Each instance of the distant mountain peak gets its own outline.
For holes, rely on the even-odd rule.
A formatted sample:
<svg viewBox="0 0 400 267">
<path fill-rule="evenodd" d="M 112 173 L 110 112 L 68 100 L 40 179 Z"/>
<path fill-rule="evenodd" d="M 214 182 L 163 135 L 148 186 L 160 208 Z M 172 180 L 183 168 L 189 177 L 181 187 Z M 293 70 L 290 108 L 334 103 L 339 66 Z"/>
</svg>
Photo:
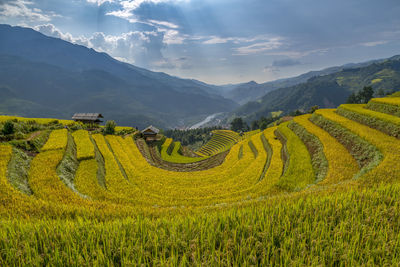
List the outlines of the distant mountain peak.
<svg viewBox="0 0 400 267">
<path fill-rule="evenodd" d="M 258 85 L 258 83 L 253 80 L 245 84 L 250 85 L 252 86 L 253 85 Z"/>
</svg>

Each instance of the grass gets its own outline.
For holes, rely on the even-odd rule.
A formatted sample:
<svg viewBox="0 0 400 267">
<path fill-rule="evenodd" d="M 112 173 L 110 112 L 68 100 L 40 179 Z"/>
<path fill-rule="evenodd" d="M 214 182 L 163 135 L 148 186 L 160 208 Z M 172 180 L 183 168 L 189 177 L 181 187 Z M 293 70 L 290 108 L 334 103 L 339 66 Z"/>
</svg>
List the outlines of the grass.
<svg viewBox="0 0 400 267">
<path fill-rule="evenodd" d="M 277 184 L 280 188 L 291 191 L 297 191 L 304 188 L 309 185 L 315 183 L 315 175 L 313 169 L 310 155 L 306 147 L 299 137 L 292 132 L 288 127 L 288 122 L 281 124 L 278 128 L 279 133 L 286 142 L 286 145 L 289 158 L 289 161 L 286 168 L 284 173 Z"/>
<path fill-rule="evenodd" d="M 10 120 L 15 120 L 24 122 L 35 121 L 36 123 L 48 125 L 49 124 L 57 124 L 59 123 L 67 126 L 68 125 L 72 125 L 76 123 L 72 120 L 63 120 L 48 118 L 27 118 L 15 116 L 10 116 L 0 115 L 0 122 L 2 122 Z"/>
<path fill-rule="evenodd" d="M 211 140 L 208 142 L 198 150 L 198 154 L 202 156 L 211 156 L 225 151 L 230 149 L 233 145 L 242 139 L 246 139 L 247 138 L 242 138 L 235 132 L 228 130 L 215 130 L 211 133 L 213 134 Z M 255 132 L 247 136 L 248 137 L 255 133 Z"/>
<path fill-rule="evenodd" d="M 390 125 L 387 114 L 369 110 L 363 105 L 340 107 L 339 111 L 319 109 L 312 115 L 304 115 L 263 131 L 249 133 L 237 139 L 235 133 L 224 131 L 209 148 L 210 154 L 230 147 L 222 165 L 202 171 L 178 172 L 161 169 L 148 163 L 131 136 L 89 134 L 85 131 L 76 131 L 72 135 L 66 129 L 53 131 L 40 153 L 33 157 L 31 162 L 9 144 L 0 143 L 0 266 L 24 265 L 43 266 L 71 265 L 76 266 L 257 266 L 396 266 L 400 260 L 400 164 L 400 140 L 374 128 L 374 123 L 360 123 L 353 113 L 365 117 L 369 116 Z M 17 179 L 26 180 L 23 173 L 29 169 L 27 184 L 32 191 L 32 195 L 24 194 L 11 183 Z M 179 154 L 179 144 L 172 141 L 164 145 L 168 156 Z"/>
<path fill-rule="evenodd" d="M 4 220 L 0 226 L 0 246 L 2 250 L 0 261 L 1 265 L 10 265 L 19 264 L 96 266 L 101 265 L 185 265 L 226 266 L 247 264 L 252 265 L 284 265 L 299 266 L 346 265 L 350 266 L 365 265 L 394 266 L 399 262 L 399 244 L 398 240 L 400 224 L 399 205 L 400 190 L 398 185 L 382 185 L 375 188 L 346 190 L 295 198 L 283 201 L 281 199 L 257 205 L 240 208 L 225 209 L 221 211 L 168 217 L 151 217 L 135 216 L 120 220 L 102 221 L 82 219 L 68 220 Z"/>
<path fill-rule="evenodd" d="M 358 178 L 371 170 L 380 164 L 384 156 L 378 148 L 349 129 L 344 126 L 339 122 L 345 118 L 341 117 L 342 116 L 334 117 L 338 120 L 330 120 L 327 115 L 335 115 L 334 110 L 320 110 L 322 111 L 315 112 L 310 119 L 314 124 L 320 127 L 332 136 L 345 147 L 355 160 L 356 160 L 360 170 L 353 178 Z"/>
<path fill-rule="evenodd" d="M 77 159 L 80 161 L 86 159 L 92 159 L 96 156 L 95 155 L 94 147 L 90 139 L 89 134 L 87 131 L 83 130 L 77 130 L 79 131 L 75 131 L 72 135 L 73 136 L 77 151 Z"/>
<path fill-rule="evenodd" d="M 310 125 L 303 127 L 302 122 L 304 123 L 310 115 L 305 115 L 300 117 L 296 117 L 296 121 L 288 124 L 288 126 L 303 142 L 306 146 L 308 150 L 311 157 L 313 169 L 316 176 L 316 182 L 322 181 L 326 177 L 328 169 L 328 161 L 326 158 L 324 151 L 324 147 L 320 140 L 317 136 L 309 132 L 306 127 Z"/>
<path fill-rule="evenodd" d="M 58 129 L 60 130 L 55 130 L 51 132 L 49 138 L 42 148 L 41 151 L 55 150 L 64 149 L 66 148 L 68 140 L 68 131 L 65 129 Z"/>
<path fill-rule="evenodd" d="M 357 162 L 345 147 L 335 138 L 318 126 L 310 121 L 311 115 L 305 115 L 303 116 L 295 117 L 294 121 L 303 127 L 308 132 L 318 138 L 321 143 L 323 156 L 320 151 L 318 151 L 317 162 L 323 162 L 317 165 L 319 166 L 323 165 L 323 169 L 327 168 L 325 178 L 319 183 L 323 185 L 341 182 L 352 178 L 360 171 Z"/>
<path fill-rule="evenodd" d="M 371 84 L 375 84 L 380 82 L 383 80 L 381 78 L 377 78 L 372 80 L 371 79 Z"/>
<path fill-rule="evenodd" d="M 400 147 L 400 140 L 391 136 L 386 135 L 382 132 L 351 120 L 340 116 L 332 110 L 320 110 L 315 113 L 322 115 L 326 119 L 338 124 L 355 134 L 370 144 L 370 148 L 374 147 L 377 149 L 371 149 L 369 153 L 364 157 L 372 158 L 367 169 L 363 172 L 361 177 L 364 182 L 381 182 L 388 181 L 392 182 L 400 178 L 400 166 L 398 163 L 400 160 L 400 152 L 398 148 Z"/>
<path fill-rule="evenodd" d="M 378 112 L 364 108 L 366 106 L 362 105 L 347 104 L 345 105 L 341 105 L 337 110 L 338 114 L 351 119 L 351 120 L 359 122 L 382 131 L 389 135 L 396 137 L 400 137 L 400 118 L 398 117 L 383 113 Z"/>
<path fill-rule="evenodd" d="M 161 149 L 160 153 L 162 159 L 168 162 L 185 164 L 197 162 L 204 160 L 208 158 L 208 156 L 198 157 L 187 157 L 182 155 L 180 151 L 181 151 L 181 143 L 179 142 L 173 142 L 173 139 L 169 138 L 168 137 L 162 145 L 161 144 Z"/>
<path fill-rule="evenodd" d="M 400 91 L 398 92 L 396 92 L 389 96 L 390 97 L 400 97 Z"/>
<path fill-rule="evenodd" d="M 19 149 L 13 147 L 13 153 L 8 165 L 8 179 L 11 184 L 17 189 L 22 192 L 28 195 L 32 195 L 32 191 L 29 186 L 28 179 L 28 174 L 32 158 L 27 155 L 26 153 Z"/>
<path fill-rule="evenodd" d="M 367 108 L 375 111 L 384 113 L 400 117 L 400 97 L 387 97 L 385 98 L 374 98 L 369 101 L 366 107 Z"/>
</svg>

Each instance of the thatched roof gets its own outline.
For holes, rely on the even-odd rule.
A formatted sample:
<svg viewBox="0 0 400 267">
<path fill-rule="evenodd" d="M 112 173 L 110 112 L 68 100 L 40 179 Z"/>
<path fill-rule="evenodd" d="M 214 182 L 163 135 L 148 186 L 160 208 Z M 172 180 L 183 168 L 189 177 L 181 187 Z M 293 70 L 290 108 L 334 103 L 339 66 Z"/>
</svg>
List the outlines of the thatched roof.
<svg viewBox="0 0 400 267">
<path fill-rule="evenodd" d="M 151 125 L 149 126 L 143 130 L 142 129 L 142 133 L 148 132 L 150 131 L 156 133 L 154 134 L 158 134 L 160 130 L 157 128 Z"/>
<path fill-rule="evenodd" d="M 102 114 L 98 113 L 76 113 L 72 118 L 74 120 L 78 120 L 93 121 L 100 120 L 98 119 L 103 118 Z"/>
</svg>

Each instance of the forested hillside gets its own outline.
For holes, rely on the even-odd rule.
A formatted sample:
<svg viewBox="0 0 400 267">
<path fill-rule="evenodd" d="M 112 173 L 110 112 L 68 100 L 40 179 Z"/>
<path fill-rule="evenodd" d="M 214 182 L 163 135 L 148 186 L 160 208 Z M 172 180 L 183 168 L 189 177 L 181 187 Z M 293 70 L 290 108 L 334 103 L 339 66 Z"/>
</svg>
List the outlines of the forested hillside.
<svg viewBox="0 0 400 267">
<path fill-rule="evenodd" d="M 271 112 L 280 110 L 286 113 L 298 109 L 306 111 L 312 106 L 317 105 L 322 108 L 333 108 L 346 101 L 347 97 L 353 92 L 357 92 L 365 86 L 372 86 L 376 92 L 382 89 L 385 93 L 396 91 L 400 88 L 400 57 L 396 56 L 389 59 L 373 63 L 363 67 L 349 68 L 330 74 L 311 78 L 306 82 L 293 86 L 279 89 L 268 93 L 257 101 L 250 102 L 242 106 L 232 113 L 235 115 L 245 117 L 248 122 L 263 116 L 267 116 Z"/>
</svg>

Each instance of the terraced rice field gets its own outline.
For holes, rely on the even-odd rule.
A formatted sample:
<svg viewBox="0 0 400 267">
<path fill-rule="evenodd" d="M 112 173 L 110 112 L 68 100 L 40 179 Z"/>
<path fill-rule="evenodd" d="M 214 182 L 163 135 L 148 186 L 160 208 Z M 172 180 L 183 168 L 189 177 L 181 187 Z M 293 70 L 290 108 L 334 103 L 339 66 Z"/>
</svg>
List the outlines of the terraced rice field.
<svg viewBox="0 0 400 267">
<path fill-rule="evenodd" d="M 398 117 L 387 113 L 387 107 L 397 100 L 373 99 L 381 105 L 343 105 L 337 109 L 317 110 L 314 114 L 304 115 L 262 131 L 249 133 L 242 136 L 230 131 L 215 131 L 211 140 L 198 153 L 207 157 L 226 151 L 226 156 L 221 164 L 208 169 L 177 171 L 166 169 L 150 164 L 133 138 L 110 135 L 92 134 L 83 130 L 72 132 L 65 129 L 53 131 L 39 153 L 29 162 L 29 172 L 26 179 L 33 194 L 28 196 L 10 183 L 10 164 L 15 158 L 15 150 L 8 142 L 0 145 L 0 265 L 88 265 L 212 266 L 271 265 L 297 266 L 344 265 L 397 265 L 400 261 L 400 141 L 398 131 Z M 189 165 L 202 158 L 185 157 L 179 153 L 179 143 L 167 138 L 160 151 L 162 159 Z"/>
<path fill-rule="evenodd" d="M 168 162 L 177 163 L 191 163 L 198 162 L 204 160 L 208 158 L 207 156 L 199 157 L 187 157 L 181 154 L 181 143 L 179 142 L 174 142 L 171 138 L 167 138 L 163 144 L 162 144 L 160 153 L 162 159 Z"/>
<path fill-rule="evenodd" d="M 212 137 L 210 141 L 205 145 L 200 148 L 197 152 L 200 156 L 209 156 L 217 154 L 225 151 L 229 149 L 230 149 L 230 147 L 241 139 L 240 135 L 238 133 L 228 130 L 214 130 L 212 133 Z"/>
</svg>

